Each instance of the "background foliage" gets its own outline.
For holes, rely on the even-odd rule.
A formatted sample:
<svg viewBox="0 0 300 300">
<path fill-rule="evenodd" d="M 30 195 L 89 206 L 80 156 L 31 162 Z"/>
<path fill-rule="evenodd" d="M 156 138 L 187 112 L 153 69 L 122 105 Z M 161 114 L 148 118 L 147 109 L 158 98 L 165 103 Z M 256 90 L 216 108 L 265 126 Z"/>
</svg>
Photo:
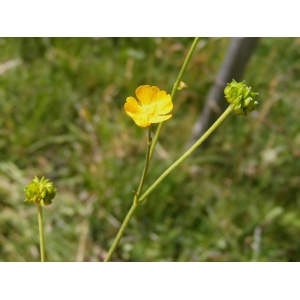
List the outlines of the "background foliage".
<svg viewBox="0 0 300 300">
<path fill-rule="evenodd" d="M 39 246 L 36 207 L 25 203 L 24 188 L 35 175 L 50 178 L 58 189 L 58 193 L 52 205 L 44 209 L 47 261 L 99 261 L 103 260 L 131 204 L 143 168 L 146 145 L 146 131 L 136 126 L 123 110 L 126 97 L 134 94 L 136 87 L 143 84 L 156 85 L 170 93 L 185 57 L 192 43 L 193 38 L 0 38 L 0 261 L 39 261 Z M 253 91 L 260 93 L 258 110 L 246 118 L 232 114 L 210 138 L 209 146 L 201 149 L 171 173 L 138 210 L 131 222 L 113 258 L 114 261 L 298 261 L 300 256 L 300 141 L 299 102 L 300 74 L 300 38 L 262 38 L 243 76 Z M 178 92 L 174 102 L 173 118 L 165 123 L 147 180 L 148 186 L 184 151 L 194 124 L 204 104 L 205 97 L 222 62 L 230 41 L 226 38 L 202 38 L 199 43 L 183 79 L 188 85 L 188 89 Z"/>
</svg>

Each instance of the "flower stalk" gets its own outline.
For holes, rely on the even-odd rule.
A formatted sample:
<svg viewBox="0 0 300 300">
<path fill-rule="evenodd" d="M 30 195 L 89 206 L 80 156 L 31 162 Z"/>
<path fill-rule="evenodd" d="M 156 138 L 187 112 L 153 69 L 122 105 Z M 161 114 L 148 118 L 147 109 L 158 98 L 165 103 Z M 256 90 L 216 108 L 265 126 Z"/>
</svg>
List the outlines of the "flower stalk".
<svg viewBox="0 0 300 300">
<path fill-rule="evenodd" d="M 135 195 L 133 203 L 121 227 L 120 228 L 118 233 L 104 261 L 104 262 L 108 262 L 111 258 L 111 257 L 115 250 L 119 242 L 122 237 L 125 230 L 134 212 L 141 202 L 140 203 L 139 198 L 143 188 L 146 176 L 149 166 L 150 161 L 149 159 L 150 149 L 152 141 L 151 134 L 151 124 L 148 128 L 148 132 L 147 147 L 145 165 L 143 173 L 140 182 L 138 190 Z"/>
<path fill-rule="evenodd" d="M 164 179 L 172 171 L 206 140 L 210 135 L 225 119 L 233 110 L 237 112 L 237 114 L 243 115 L 247 115 L 247 113 L 252 111 L 258 103 L 256 100 L 258 93 L 251 92 L 251 87 L 246 86 L 245 81 L 238 83 L 233 79 L 232 82 L 227 85 L 224 90 L 225 98 L 230 104 L 229 106 L 217 120 L 203 135 L 196 143 L 192 146 L 161 175 L 146 191 L 140 198 L 140 194 L 144 183 L 145 174 L 146 175 L 151 158 L 151 149 L 153 149 L 153 142 L 151 146 L 151 127 L 148 128 L 148 143 L 145 168 L 141 180 L 139 189 L 132 206 L 124 221 L 114 242 L 105 260 L 105 261 L 109 261 L 123 234 L 125 229 L 138 205 L 144 201 L 149 195 Z M 151 102 L 151 97 L 147 101 Z"/>
<path fill-rule="evenodd" d="M 125 230 L 135 211 L 139 204 L 134 201 L 122 224 L 116 237 L 111 247 L 110 248 L 108 253 L 104 261 L 105 262 L 109 262 L 111 258 L 111 257 L 119 243 L 119 242 L 122 237 Z"/>
<path fill-rule="evenodd" d="M 122 236 L 132 216 L 138 205 L 142 203 L 146 198 L 163 180 L 168 174 L 172 171 L 182 162 L 198 147 L 203 143 L 205 139 L 207 139 L 210 135 L 224 120 L 234 109 L 234 108 L 231 104 L 214 124 L 210 127 L 198 141 L 192 146 L 176 161 L 150 186 L 144 194 L 140 197 L 136 198 L 121 227 L 114 242 L 109 251 L 106 258 L 105 258 L 104 262 L 108 262 L 110 259 Z"/>
<path fill-rule="evenodd" d="M 176 161 L 155 181 L 139 199 L 140 203 L 145 200 L 148 195 L 156 188 L 159 183 L 161 183 L 164 178 L 172 171 L 182 162 L 197 148 L 207 139 L 210 135 L 224 120 L 234 109 L 234 108 L 231 104 L 218 119 L 203 135 L 196 143 L 192 146 Z"/>
<path fill-rule="evenodd" d="M 40 248 L 41 262 L 45 262 L 45 249 L 44 236 L 43 221 L 43 217 L 42 206 L 39 202 L 37 205 L 38 209 L 38 218 L 39 230 Z"/>
<path fill-rule="evenodd" d="M 50 205 L 52 201 L 56 195 L 57 190 L 49 179 L 45 179 L 43 176 L 40 181 L 35 175 L 33 180 L 26 186 L 24 190 L 26 198 L 25 201 L 30 204 L 36 204 L 38 208 L 38 218 L 39 230 L 40 248 L 41 262 L 45 262 L 45 246 L 44 239 L 43 220 L 43 216 L 42 207 Z"/>
<path fill-rule="evenodd" d="M 147 147 L 145 165 L 144 170 L 141 178 L 138 190 L 134 198 L 134 202 L 137 204 L 139 204 L 139 198 L 141 194 L 144 184 L 147 172 L 149 167 L 150 161 L 150 150 L 152 142 L 151 131 L 151 125 L 149 125 L 148 130 L 148 134 Z"/>
<path fill-rule="evenodd" d="M 124 107 L 126 114 L 130 116 L 139 127 L 148 127 L 148 134 L 146 158 L 145 165 L 138 190 L 135 195 L 133 203 L 104 261 L 108 262 L 115 250 L 130 220 L 136 209 L 163 180 L 171 172 L 205 141 L 210 135 L 225 119 L 234 109 L 239 115 L 245 115 L 253 110 L 258 103 L 255 99 L 258 95 L 258 93 L 251 92 L 251 87 L 246 86 L 245 81 L 238 83 L 234 80 L 224 88 L 225 99 L 231 104 L 229 106 L 217 120 L 203 135 L 196 143 L 192 146 L 164 172 L 160 176 L 146 191 L 142 196 L 140 196 L 151 159 L 160 133 L 162 128 L 162 122 L 172 117 L 172 115 L 165 115 L 173 109 L 172 100 L 176 93 L 176 91 L 186 87 L 186 84 L 180 81 L 199 39 L 195 38 L 194 42 L 185 61 L 173 88 L 171 95 L 167 95 L 165 91 L 160 91 L 160 89 L 154 86 L 152 87 L 147 85 L 141 86 L 136 90 L 136 94 L 138 101 L 132 97 L 127 97 Z M 151 123 L 160 123 L 157 130 L 153 142 L 151 136 Z"/>
<path fill-rule="evenodd" d="M 138 126 L 144 127 L 148 126 L 148 134 L 147 149 L 145 165 L 138 190 L 134 198 L 133 204 L 125 218 L 113 243 L 109 250 L 104 262 L 110 261 L 111 257 L 115 250 L 134 212 L 138 206 L 142 202 L 140 199 L 140 195 L 142 191 L 146 175 L 153 155 L 154 149 L 157 143 L 162 127 L 163 121 L 171 117 L 170 115 L 162 116 L 160 115 L 156 120 L 160 120 L 160 123 L 156 131 L 154 139 L 152 141 L 151 132 L 151 123 L 158 123 L 152 121 L 156 119 L 154 119 L 152 115 L 146 121 L 143 115 L 145 115 L 143 110 L 142 112 L 140 107 L 136 106 L 136 101 L 133 97 L 128 97 L 124 106 L 126 114 L 132 117 L 135 122 Z M 195 38 L 174 85 L 171 94 L 164 97 L 165 104 L 162 111 L 164 114 L 169 112 L 173 107 L 173 103 L 171 107 L 172 100 L 178 90 L 183 88 L 179 88 L 179 86 L 183 75 L 194 51 L 199 40 L 199 38 Z M 150 90 L 148 86 L 144 86 L 137 89 L 136 94 L 139 100 L 145 97 L 138 97 L 143 93 L 139 92 L 146 89 Z M 167 107 L 171 108 L 168 110 L 165 108 Z M 152 92 L 154 87 L 152 87 Z"/>
<path fill-rule="evenodd" d="M 197 36 L 194 40 L 192 45 L 184 62 L 178 76 L 176 81 L 173 87 L 171 94 L 171 99 L 173 100 L 177 92 L 180 85 L 181 80 L 189 62 L 196 47 L 198 43 L 200 38 L 198 37 Z M 151 161 L 157 142 L 163 126 L 163 123 L 160 123 L 156 131 L 155 135 L 153 139 L 152 145 L 150 151 L 150 161 Z"/>
</svg>

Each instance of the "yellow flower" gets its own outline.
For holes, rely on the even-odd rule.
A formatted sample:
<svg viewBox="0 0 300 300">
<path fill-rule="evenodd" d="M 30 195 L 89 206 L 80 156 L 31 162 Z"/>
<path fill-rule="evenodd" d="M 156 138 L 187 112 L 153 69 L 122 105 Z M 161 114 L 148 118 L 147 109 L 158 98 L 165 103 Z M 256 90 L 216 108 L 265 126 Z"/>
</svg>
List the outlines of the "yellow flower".
<svg viewBox="0 0 300 300">
<path fill-rule="evenodd" d="M 159 123 L 164 121 L 172 117 L 172 114 L 165 115 L 172 110 L 173 106 L 171 96 L 164 91 L 155 86 L 144 85 L 137 88 L 135 93 L 138 100 L 132 97 L 127 97 L 124 107 L 126 114 L 130 116 L 138 126 L 142 127 L 146 127 L 153 123 Z"/>
</svg>

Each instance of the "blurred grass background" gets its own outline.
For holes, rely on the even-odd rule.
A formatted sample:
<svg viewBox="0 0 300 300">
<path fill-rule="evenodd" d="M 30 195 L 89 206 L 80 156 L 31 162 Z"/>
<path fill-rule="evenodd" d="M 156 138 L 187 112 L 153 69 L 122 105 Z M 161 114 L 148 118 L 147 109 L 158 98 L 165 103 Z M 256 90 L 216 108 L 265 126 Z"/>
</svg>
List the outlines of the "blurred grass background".
<svg viewBox="0 0 300 300">
<path fill-rule="evenodd" d="M 46 253 L 48 261 L 102 261 L 106 254 L 130 206 L 143 169 L 146 144 L 146 131 L 138 127 L 125 113 L 123 107 L 127 96 L 134 96 L 135 88 L 144 84 L 155 85 L 170 93 L 192 42 L 193 38 L 0 38 L 0 261 L 40 261 L 37 216 L 37 208 L 24 202 L 24 188 L 35 175 L 48 177 L 58 189 L 54 203 L 44 209 Z M 300 99 L 300 38 L 261 38 L 243 76 L 254 92 L 259 92 L 259 105 L 257 111 L 245 118 L 233 114 L 211 135 L 208 147 L 202 148 L 170 174 L 138 210 L 131 222 L 113 257 L 113 261 L 300 261 Z M 189 87 L 177 93 L 174 103 L 173 117 L 165 123 L 146 183 L 150 184 L 176 159 L 183 153 L 196 120 L 203 107 L 205 98 L 226 53 L 230 38 L 202 38 L 199 43 L 183 78 Z"/>
</svg>

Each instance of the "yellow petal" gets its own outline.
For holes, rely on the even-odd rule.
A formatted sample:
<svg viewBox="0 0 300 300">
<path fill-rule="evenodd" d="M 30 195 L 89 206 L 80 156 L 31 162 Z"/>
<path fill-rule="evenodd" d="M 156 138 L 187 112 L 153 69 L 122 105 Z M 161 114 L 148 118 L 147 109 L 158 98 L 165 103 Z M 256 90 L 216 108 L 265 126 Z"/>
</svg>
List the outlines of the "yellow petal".
<svg viewBox="0 0 300 300">
<path fill-rule="evenodd" d="M 153 95 L 153 101 L 157 102 L 158 101 L 159 101 L 167 96 L 167 93 L 163 90 L 162 90 L 158 92 Z"/>
<path fill-rule="evenodd" d="M 132 116 L 132 114 L 141 113 L 142 113 L 142 108 L 133 97 L 127 97 L 126 100 L 126 102 L 124 106 L 125 111 L 128 115 Z"/>
<path fill-rule="evenodd" d="M 151 89 L 151 95 L 150 95 L 152 103 L 154 100 L 155 102 L 155 100 L 157 96 L 157 94 L 161 93 L 160 92 L 160 89 L 158 87 L 154 86 L 152 86 Z M 166 93 L 163 91 L 162 91 L 162 92 Z"/>
<path fill-rule="evenodd" d="M 133 118 L 134 122 L 139 126 L 142 127 L 146 127 L 150 125 L 150 123 L 148 117 L 135 115 Z"/>
<path fill-rule="evenodd" d="M 163 116 L 159 116 L 151 117 L 149 121 L 151 122 L 149 123 L 159 123 L 169 119 L 173 116 L 171 115 L 167 115 Z"/>
<path fill-rule="evenodd" d="M 136 95 L 139 101 L 143 104 L 148 105 L 152 103 L 154 101 L 151 99 L 155 98 L 155 95 L 161 90 L 155 86 L 144 85 L 139 87 L 136 90 Z"/>
<path fill-rule="evenodd" d="M 158 114 L 166 114 L 170 112 L 173 108 L 173 104 L 170 95 L 167 95 L 159 101 L 157 103 L 157 108 Z"/>
</svg>

